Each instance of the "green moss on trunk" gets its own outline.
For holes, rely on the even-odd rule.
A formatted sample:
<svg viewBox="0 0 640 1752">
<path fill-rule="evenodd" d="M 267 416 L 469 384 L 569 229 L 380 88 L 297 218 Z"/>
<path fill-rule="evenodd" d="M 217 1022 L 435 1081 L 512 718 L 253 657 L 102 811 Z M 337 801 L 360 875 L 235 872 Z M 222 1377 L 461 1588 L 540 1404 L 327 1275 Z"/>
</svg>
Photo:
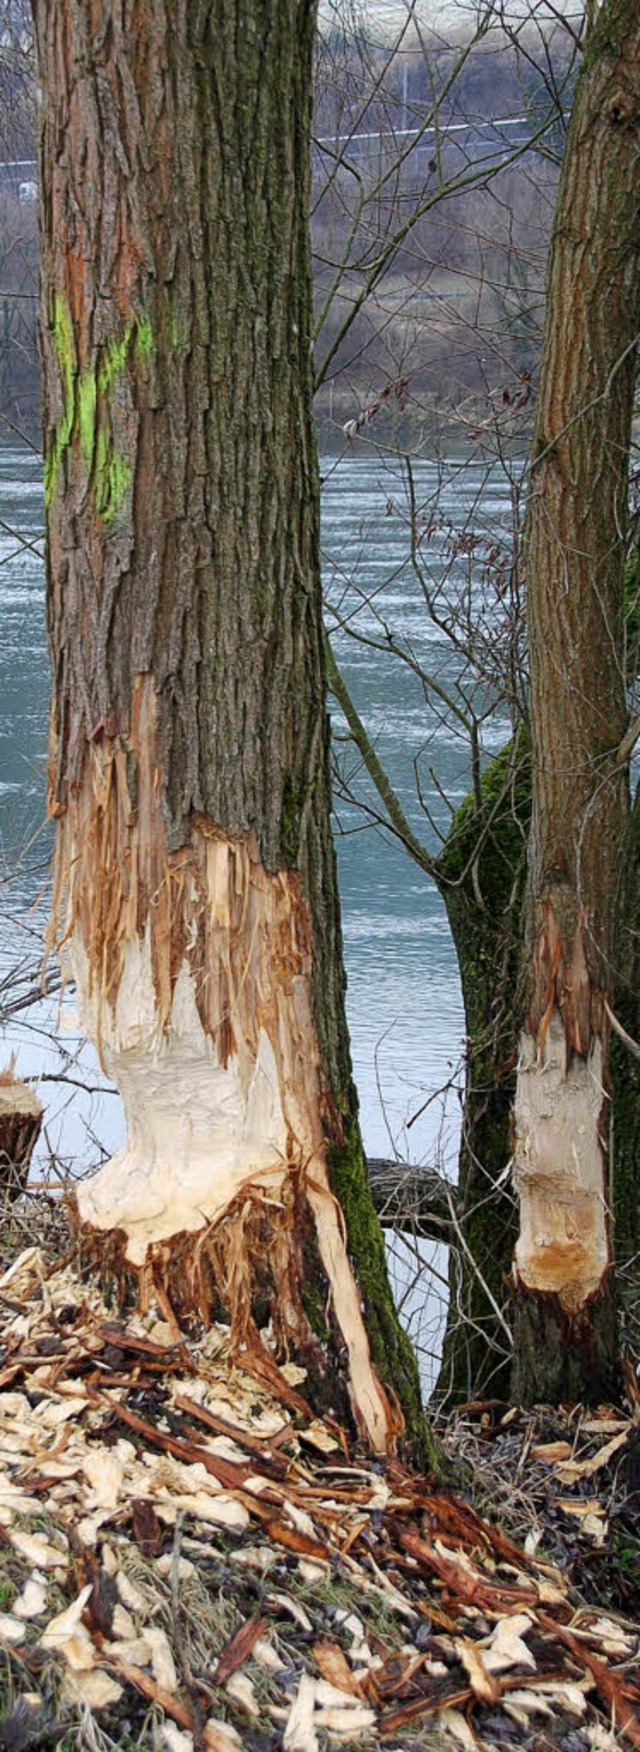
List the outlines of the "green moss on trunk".
<svg viewBox="0 0 640 1752">
<path fill-rule="evenodd" d="M 611 1041 L 610 1062 L 613 1150 L 612 1206 L 614 1254 L 622 1314 L 636 1353 L 640 1349 L 640 1335 L 637 1312 L 640 1300 L 640 1060 L 615 1032 Z M 617 925 L 614 1002 L 616 1016 L 632 1041 L 640 1043 L 640 790 L 631 813 L 623 857 L 623 876 Z"/>
<path fill-rule="evenodd" d="M 510 1154 L 510 1120 L 515 1082 L 518 1033 L 516 999 L 531 792 L 530 760 L 523 731 L 490 763 L 481 780 L 481 808 L 472 796 L 467 797 L 455 817 L 438 866 L 438 877 L 459 961 L 466 1021 L 467 1053 L 463 1127 L 459 1163 L 459 1206 L 462 1231 L 470 1257 L 461 1247 L 450 1250 L 450 1307 L 438 1393 L 460 1401 L 486 1389 L 506 1392 L 511 1358 L 492 1300 L 500 1306 L 505 1301 L 505 1278 L 510 1271 L 517 1226 L 513 1197 L 503 1181 Z"/>
<path fill-rule="evenodd" d="M 382 1380 L 400 1402 L 405 1420 L 406 1433 L 414 1463 L 425 1466 L 438 1475 L 442 1472 L 442 1459 L 422 1408 L 418 1369 L 411 1344 L 399 1321 L 389 1280 L 384 1240 L 371 1198 L 359 1128 L 355 1115 L 355 1093 L 351 1090 L 351 1114 L 345 1119 L 343 1143 L 329 1149 L 329 1166 L 332 1189 L 340 1203 L 345 1220 L 349 1252 L 355 1267 L 363 1301 L 365 1321 L 373 1359 Z"/>
</svg>

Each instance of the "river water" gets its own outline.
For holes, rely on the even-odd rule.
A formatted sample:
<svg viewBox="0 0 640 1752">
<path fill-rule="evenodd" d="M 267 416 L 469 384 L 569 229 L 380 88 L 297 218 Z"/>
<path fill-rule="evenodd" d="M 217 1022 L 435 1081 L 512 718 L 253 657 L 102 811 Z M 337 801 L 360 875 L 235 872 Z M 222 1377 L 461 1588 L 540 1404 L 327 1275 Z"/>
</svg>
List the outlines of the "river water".
<svg viewBox="0 0 640 1752">
<path fill-rule="evenodd" d="M 455 1176 L 463 1018 L 456 962 L 441 902 L 432 884 L 390 836 L 338 796 L 336 814 L 351 1037 L 365 1143 L 370 1154 L 434 1161 Z M 373 453 L 322 459 L 324 572 L 332 619 L 340 622 L 333 644 L 343 676 L 412 828 L 433 851 L 448 814 L 441 792 L 456 806 L 468 789 L 467 751 L 418 677 L 384 648 L 389 628 L 411 660 L 455 687 L 456 674 L 446 636 L 425 614 L 424 595 L 411 565 L 405 495 L 399 470 Z M 48 707 L 48 684 L 42 553 L 43 506 L 41 460 L 24 449 L 0 448 L 0 884 L 0 1012 L 16 989 L 16 968 L 26 989 L 37 975 L 47 903 L 50 831 L 44 822 L 44 784 Z M 90 1166 L 121 1142 L 120 1104 L 105 1085 L 92 1051 L 80 1041 L 67 1011 L 51 998 L 4 1020 L 0 1057 L 16 1052 L 18 1073 L 38 1079 L 47 1118 L 39 1159 L 50 1153 L 63 1165 Z M 437 498 L 437 516 L 430 538 L 431 575 L 445 575 L 464 592 L 466 557 L 451 562 L 451 531 L 479 518 L 495 533 L 509 521 L 509 489 L 477 463 L 453 461 L 444 471 L 434 461 L 415 465 L 415 488 L 427 522 Z M 394 1260 L 407 1311 L 421 1327 L 426 1377 L 429 1352 L 437 1348 L 436 1275 L 425 1327 L 425 1290 L 412 1282 L 419 1266 L 443 1272 L 442 1250 L 393 1243 Z M 336 747 L 351 788 L 362 789 L 358 761 L 339 739 Z M 487 751 L 505 739 L 505 725 L 492 723 L 484 736 Z M 336 713 L 337 738 L 345 727 Z"/>
</svg>

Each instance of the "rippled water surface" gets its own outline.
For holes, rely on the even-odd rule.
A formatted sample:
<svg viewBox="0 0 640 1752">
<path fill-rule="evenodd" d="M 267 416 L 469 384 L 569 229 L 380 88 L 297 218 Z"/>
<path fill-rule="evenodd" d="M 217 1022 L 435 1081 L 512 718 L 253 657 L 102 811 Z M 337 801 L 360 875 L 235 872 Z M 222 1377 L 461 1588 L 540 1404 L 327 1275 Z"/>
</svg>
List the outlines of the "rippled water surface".
<svg viewBox="0 0 640 1752">
<path fill-rule="evenodd" d="M 393 1142 L 416 1158 L 432 1152 L 441 1122 L 440 1105 L 432 1103 L 407 1132 L 406 1123 L 456 1071 L 463 1025 L 457 971 L 442 906 L 429 880 L 386 835 L 340 801 L 338 842 L 352 1042 L 366 1144 L 372 1154 L 388 1154 Z M 406 507 L 399 473 L 365 455 L 323 460 L 323 535 L 325 576 L 331 604 L 341 624 L 335 640 L 336 655 L 363 720 L 412 825 L 432 848 L 438 842 L 416 795 L 415 761 L 435 820 L 442 825 L 447 815 L 428 769 L 455 803 L 466 793 L 468 775 L 461 747 L 426 704 L 420 681 L 372 644 L 353 640 L 354 628 L 379 643 L 388 624 L 420 662 L 445 675 L 450 658 L 443 635 L 429 623 L 410 562 Z M 43 826 L 48 693 L 42 548 L 42 486 L 39 459 L 24 450 L 0 449 L 0 596 L 2 619 L 0 650 L 0 838 L 3 862 L 0 951 L 2 974 L 38 953 L 46 895 L 49 830 Z M 96 1138 L 112 1149 L 121 1133 L 118 1106 L 113 1096 L 82 1098 L 74 1088 L 52 1081 L 43 1084 L 50 1144 L 65 1157 L 96 1160 Z M 480 495 L 483 515 L 498 526 L 506 515 L 505 488 L 486 485 L 479 465 L 455 468 L 440 498 L 430 549 L 432 569 L 446 562 L 448 519 L 458 525 Z M 60 1076 L 61 1061 L 39 1030 L 53 1021 L 52 1002 L 5 1028 L 6 1049 L 17 1047 L 22 1073 Z M 423 463 L 415 471 L 419 498 L 428 502 L 437 482 L 435 465 Z M 72 1076 L 98 1086 L 102 1080 L 87 1048 L 80 1066 L 66 1066 Z M 455 1158 L 457 1097 L 450 1097 L 444 1132 L 451 1163 Z M 72 1057 L 79 1049 L 73 1031 L 61 1036 Z M 32 544 L 22 548 L 12 529 Z"/>
</svg>

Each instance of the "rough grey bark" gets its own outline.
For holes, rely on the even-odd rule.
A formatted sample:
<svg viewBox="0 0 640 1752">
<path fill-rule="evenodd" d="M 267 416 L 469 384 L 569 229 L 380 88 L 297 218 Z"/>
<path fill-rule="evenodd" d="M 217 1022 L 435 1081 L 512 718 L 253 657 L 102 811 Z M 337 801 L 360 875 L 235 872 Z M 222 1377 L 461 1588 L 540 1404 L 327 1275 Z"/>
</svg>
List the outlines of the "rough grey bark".
<svg viewBox="0 0 640 1752">
<path fill-rule="evenodd" d="M 516 1105 L 516 1178 L 521 1200 L 521 1231 L 517 1254 L 515 1394 L 520 1398 L 603 1397 L 615 1384 L 615 1332 L 606 1213 L 609 1198 L 607 1090 L 609 1033 L 606 1004 L 611 996 L 618 882 L 628 809 L 628 768 L 617 756 L 627 725 L 622 629 L 628 466 L 640 307 L 640 16 L 634 0 L 605 0 L 589 35 L 574 101 L 554 228 L 526 537 L 532 728 L 533 824 L 530 850 L 526 1010 Z M 599 1085 L 599 1113 L 589 1111 Z"/>
<path fill-rule="evenodd" d="M 256 1015 L 268 976 L 274 1051 L 277 1004 L 289 1004 L 288 1072 L 308 1081 L 316 1050 L 298 1000 L 308 976 L 311 988 L 326 1155 L 359 1278 L 376 1366 L 399 1397 L 410 1434 L 419 1442 L 422 1430 L 415 1364 L 393 1309 L 381 1237 L 368 1193 L 351 1081 L 335 862 L 329 822 L 328 742 L 319 573 L 318 486 L 311 409 L 310 296 L 307 195 L 314 5 L 308 0 L 90 0 L 33 0 L 42 88 L 40 139 L 49 629 L 54 678 L 49 794 L 58 829 L 58 903 L 79 949 L 93 1009 L 115 1016 L 130 944 L 149 940 L 158 1023 L 167 1033 L 181 967 L 189 965 L 201 1024 L 224 1069 L 262 1024 Z M 308 1218 L 291 1191 L 291 1329 L 304 1320 L 333 1355 L 332 1381 L 341 1373 L 339 1332 L 327 1335 L 326 1289 Z M 228 944 L 221 962 L 209 870 L 223 840 L 229 848 L 230 889 L 223 896 Z M 228 1268 L 214 1250 L 218 1289 Z M 282 1287 L 262 1281 L 257 1301 Z M 295 1185 L 307 1169 L 298 1150 Z M 245 1015 L 250 977 L 254 1017 Z"/>
</svg>

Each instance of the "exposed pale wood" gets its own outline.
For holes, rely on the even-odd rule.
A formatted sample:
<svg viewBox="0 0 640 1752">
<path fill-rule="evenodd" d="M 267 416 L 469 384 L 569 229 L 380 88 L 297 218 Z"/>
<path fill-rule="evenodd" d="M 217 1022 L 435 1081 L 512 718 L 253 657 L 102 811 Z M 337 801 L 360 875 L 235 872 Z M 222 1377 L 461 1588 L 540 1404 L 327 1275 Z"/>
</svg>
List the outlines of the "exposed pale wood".
<svg viewBox="0 0 640 1752">
<path fill-rule="evenodd" d="M 5 1080 L 0 1076 L 0 1198 L 15 1199 L 26 1186 L 32 1154 L 40 1132 L 43 1112 L 40 1102 L 32 1090 L 19 1079 Z"/>
<path fill-rule="evenodd" d="M 530 665 L 533 786 L 527 1000 L 516 1097 L 515 1165 L 522 1224 L 515 1265 L 522 1294 L 517 1298 L 516 1389 L 522 1397 L 603 1397 L 615 1389 L 615 1334 L 610 1281 L 607 1088 L 610 1027 L 605 1009 L 614 985 L 615 924 L 630 790 L 620 751 L 629 752 L 623 640 L 623 606 L 629 455 L 640 314 L 640 17 L 636 0 L 604 0 L 589 31 L 576 90 L 558 197 L 549 274 L 547 312 L 525 537 Z"/>
<path fill-rule="evenodd" d="M 318 479 L 312 412 L 308 190 L 314 8 L 307 0 L 232 0 L 225 8 L 146 0 L 34 0 L 34 19 L 42 85 L 40 116 L 44 399 L 50 639 L 54 674 L 49 797 L 58 827 L 53 931 L 77 985 L 82 1019 L 123 1096 L 128 1134 L 122 1152 L 77 1193 L 82 1247 L 147 1307 L 155 1294 L 166 1320 L 227 1310 L 238 1347 L 273 1318 L 280 1358 L 297 1355 L 313 1374 L 314 1392 L 384 1451 L 402 1427 L 395 1394 L 422 1432 L 417 1371 L 394 1311 L 383 1246 L 367 1187 L 351 1079 L 335 859 L 332 841 L 319 546 Z"/>
</svg>

